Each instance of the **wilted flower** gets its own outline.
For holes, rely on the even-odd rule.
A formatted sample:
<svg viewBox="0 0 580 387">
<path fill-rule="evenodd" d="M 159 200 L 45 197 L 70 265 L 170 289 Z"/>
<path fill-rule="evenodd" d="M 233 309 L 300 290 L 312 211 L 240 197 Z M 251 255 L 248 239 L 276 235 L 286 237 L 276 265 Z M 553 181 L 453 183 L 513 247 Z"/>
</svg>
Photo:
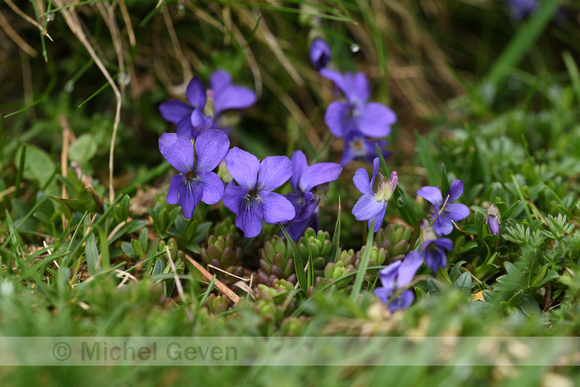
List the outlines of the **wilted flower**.
<svg viewBox="0 0 580 387">
<path fill-rule="evenodd" d="M 226 188 L 223 200 L 225 206 L 237 215 L 235 225 L 244 232 L 244 236 L 249 238 L 257 236 L 262 228 L 262 219 L 268 223 L 288 222 L 295 217 L 295 211 L 291 202 L 283 196 L 272 191 L 286 182 L 292 176 L 292 167 L 289 159 L 284 156 L 268 156 L 260 163 L 257 157 L 236 147 L 230 150 L 225 158 L 228 171 L 238 185 L 231 183 Z"/>
<path fill-rule="evenodd" d="M 329 46 L 324 40 L 320 38 L 315 38 L 311 44 L 309 53 L 310 61 L 315 70 L 319 71 L 327 65 L 330 60 L 331 55 L 331 51 Z"/>
<path fill-rule="evenodd" d="M 372 102 L 367 102 L 370 96 L 370 90 L 366 76 L 362 72 L 342 74 L 336 71 L 325 68 L 320 70 L 320 74 L 333 81 L 338 88 L 343 92 L 346 97 L 347 101 L 334 101 L 328 107 L 325 116 L 325 121 L 333 135 L 340 137 L 344 137 L 350 132 L 355 130 L 360 132 L 364 135 L 374 138 L 378 138 L 386 136 L 390 133 L 391 127 L 397 120 L 395 113 L 386 106 L 380 103 Z"/>
<path fill-rule="evenodd" d="M 486 224 L 488 224 L 491 232 L 494 236 L 499 234 L 499 226 L 501 215 L 499 210 L 497 206 L 493 204 L 492 204 L 487 209 L 485 218 Z"/>
<path fill-rule="evenodd" d="M 375 158 L 373 164 L 373 173 L 369 183 L 369 177 L 367 171 L 363 168 L 358 169 L 355 173 L 353 180 L 356 187 L 363 195 L 357 202 L 353 208 L 352 212 L 358 221 L 368 220 L 370 229 L 371 220 L 374 220 L 374 232 L 378 231 L 383 223 L 388 203 L 391 199 L 398 182 L 398 177 L 396 172 L 392 172 L 390 178 L 386 178 L 378 172 L 380 163 L 379 158 Z M 379 176 L 377 191 L 373 191 L 376 176 Z"/>
<path fill-rule="evenodd" d="M 244 109 L 255 103 L 256 97 L 253 91 L 243 86 L 233 85 L 231 76 L 226 70 L 218 70 L 211 75 L 210 80 L 211 89 L 206 92 L 204 85 L 198 77 L 194 77 L 187 86 L 186 95 L 190 105 L 178 100 L 171 100 L 163 103 L 158 107 L 164 119 L 177 124 L 177 133 L 188 138 L 196 138 L 201 133 L 210 128 L 222 129 L 219 124 L 219 117 L 224 111 L 234 109 Z"/>
<path fill-rule="evenodd" d="M 224 186 L 222 180 L 212 170 L 216 168 L 227 152 L 230 143 L 226 134 L 221 131 L 213 130 L 208 130 L 197 138 L 195 142 L 195 157 L 194 153 L 194 146 L 189 139 L 174 133 L 164 133 L 159 140 L 159 147 L 160 151 L 167 161 L 182 174 L 172 177 L 166 201 L 171 204 L 180 204 L 183 209 L 185 219 L 191 218 L 194 211 L 200 200 L 207 204 L 214 204 L 220 201 L 224 193 Z"/>
<path fill-rule="evenodd" d="M 289 181 L 295 193 L 285 195 L 295 208 L 296 216 L 287 228 L 287 230 L 291 237 L 296 241 L 301 236 L 308 225 L 318 213 L 318 204 L 320 201 L 320 197 L 312 193 L 312 189 L 323 184 L 336 180 L 340 175 L 342 168 L 339 164 L 330 162 L 314 164 L 310 166 L 307 165 L 306 157 L 302 151 L 299 150 L 294 152 L 291 158 L 292 168 L 292 176 Z"/>
<path fill-rule="evenodd" d="M 412 290 L 405 290 L 394 298 L 390 299 L 393 294 L 399 289 L 409 284 L 412 280 L 416 272 L 423 263 L 421 256 L 418 252 L 414 251 L 408 254 L 403 260 L 396 261 L 386 267 L 379 272 L 379 278 L 383 287 L 375 288 L 374 293 L 383 303 L 387 305 L 388 309 L 392 312 L 396 310 L 409 308 L 414 299 L 414 294 Z"/>
<path fill-rule="evenodd" d="M 433 225 L 434 231 L 439 235 L 449 235 L 453 230 L 453 222 L 462 220 L 469 216 L 469 208 L 461 203 L 451 203 L 458 199 L 463 194 L 463 182 L 460 180 L 454 180 L 451 185 L 449 191 L 446 195 L 444 201 L 439 188 L 431 186 L 425 186 L 418 190 L 417 194 L 433 204 L 435 211 L 432 218 L 434 220 Z"/>
</svg>

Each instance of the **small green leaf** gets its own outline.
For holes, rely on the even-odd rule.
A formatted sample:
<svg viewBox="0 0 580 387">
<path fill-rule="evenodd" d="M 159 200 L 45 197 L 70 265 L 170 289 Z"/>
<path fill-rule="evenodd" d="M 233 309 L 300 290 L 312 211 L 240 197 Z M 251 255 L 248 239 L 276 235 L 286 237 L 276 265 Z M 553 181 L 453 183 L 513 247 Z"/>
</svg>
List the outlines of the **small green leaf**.
<svg viewBox="0 0 580 387">
<path fill-rule="evenodd" d="M 90 276 L 94 276 L 96 273 L 96 267 L 98 260 L 99 253 L 98 252 L 95 235 L 91 234 L 87 239 L 85 248 L 86 260 L 89 273 Z"/>
<path fill-rule="evenodd" d="M 524 290 L 522 289 L 517 292 L 507 301 L 510 306 L 511 307 L 515 308 L 519 308 L 522 304 L 524 299 Z"/>
<path fill-rule="evenodd" d="M 80 163 L 81 165 L 85 165 L 97 152 L 97 141 L 91 134 L 87 133 L 82 135 L 72 142 L 70 146 L 68 155 L 70 160 Z"/>
<path fill-rule="evenodd" d="M 453 285 L 453 288 L 469 293 L 471 292 L 472 283 L 472 279 L 470 274 L 466 272 L 462 273 Z"/>
<path fill-rule="evenodd" d="M 33 145 L 27 145 L 26 147 L 24 161 L 24 167 L 22 172 L 22 176 L 27 179 L 37 182 L 39 187 L 47 187 L 47 191 L 51 194 L 55 194 L 58 190 L 55 181 L 52 179 L 53 173 L 56 169 L 56 165 L 52 158 L 43 150 Z M 20 149 L 16 159 L 19 159 L 24 147 Z"/>
<path fill-rule="evenodd" d="M 530 318 L 536 318 L 540 317 L 541 312 L 540 308 L 538 304 L 531 296 L 527 295 L 525 295 L 522 303 L 520 307 L 520 309 L 524 315 L 525 315 Z"/>
</svg>

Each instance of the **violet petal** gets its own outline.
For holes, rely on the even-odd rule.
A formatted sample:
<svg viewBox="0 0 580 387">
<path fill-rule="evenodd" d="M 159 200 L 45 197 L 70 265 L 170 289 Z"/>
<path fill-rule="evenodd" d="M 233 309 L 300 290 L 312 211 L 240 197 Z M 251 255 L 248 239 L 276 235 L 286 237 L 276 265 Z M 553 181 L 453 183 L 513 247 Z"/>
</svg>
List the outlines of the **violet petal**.
<svg viewBox="0 0 580 387">
<path fill-rule="evenodd" d="M 164 133 L 159 139 L 159 147 L 160 151 L 166 160 L 175 168 L 184 174 L 193 171 L 194 163 L 194 151 L 193 146 L 189 139 L 186 138 L 175 133 Z"/>
<path fill-rule="evenodd" d="M 263 207 L 263 216 L 266 223 L 275 224 L 279 222 L 284 223 L 291 221 L 295 216 L 295 209 L 288 199 L 278 193 L 272 192 L 266 192 L 264 191 L 259 193 Z"/>
<path fill-rule="evenodd" d="M 216 130 L 208 130 L 199 135 L 195 142 L 196 155 L 197 157 L 195 169 L 197 171 L 211 171 L 216 168 L 226 155 L 227 154 L 230 143 L 228 136 L 222 131 Z"/>
<path fill-rule="evenodd" d="M 177 124 L 184 116 L 188 116 L 193 112 L 193 108 L 182 101 L 174 99 L 161 103 L 159 107 L 160 112 L 163 118 L 168 121 Z"/>
<path fill-rule="evenodd" d="M 260 167 L 260 163 L 257 157 L 247 152 L 236 147 L 230 149 L 225 157 L 227 170 L 239 185 L 252 191 L 256 186 L 257 177 Z"/>
<path fill-rule="evenodd" d="M 267 156 L 260 164 L 257 184 L 256 186 L 258 191 L 271 191 L 277 188 L 286 182 L 292 176 L 292 166 L 290 160 L 285 156 Z"/>
<path fill-rule="evenodd" d="M 212 172 L 198 172 L 198 176 L 200 180 L 199 183 L 203 189 L 203 195 L 201 200 L 205 203 L 211 205 L 218 203 L 222 198 L 224 194 L 224 185 L 222 181 L 216 173 Z"/>
<path fill-rule="evenodd" d="M 206 101 L 206 90 L 203 84 L 199 78 L 196 75 L 188 84 L 186 91 L 186 96 L 193 108 L 202 110 L 202 112 L 205 107 Z"/>
<path fill-rule="evenodd" d="M 336 180 L 340 175 L 342 171 L 342 167 L 338 163 L 325 162 L 312 165 L 304 172 L 300 180 L 300 190 L 303 192 L 307 192 L 316 186 Z"/>
</svg>

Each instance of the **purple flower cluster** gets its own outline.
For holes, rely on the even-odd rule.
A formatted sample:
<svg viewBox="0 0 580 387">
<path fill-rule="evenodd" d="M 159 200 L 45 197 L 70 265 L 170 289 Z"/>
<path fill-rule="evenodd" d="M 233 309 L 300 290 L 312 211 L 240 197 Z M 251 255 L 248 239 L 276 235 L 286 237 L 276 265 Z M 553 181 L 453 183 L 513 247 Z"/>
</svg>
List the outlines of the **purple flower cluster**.
<svg viewBox="0 0 580 387">
<path fill-rule="evenodd" d="M 333 101 L 328 107 L 325 114 L 325 122 L 334 136 L 344 138 L 345 145 L 340 164 L 344 166 L 356 159 L 372 162 L 374 158 L 378 156 L 376 146 L 378 146 L 384 158 L 390 154 L 383 148 L 387 145 L 387 141 L 374 141 L 367 138 L 381 138 L 390 134 L 391 126 L 396 122 L 397 118 L 394 112 L 383 104 L 374 102 L 368 102 L 370 95 L 370 89 L 367 77 L 363 72 L 351 73 L 341 73 L 326 67 L 330 60 L 331 54 L 330 48 L 324 40 L 318 38 L 313 41 L 310 50 L 310 60 L 314 68 L 319 71 L 321 75 L 331 80 L 340 91 L 344 94 L 346 101 Z"/>
<path fill-rule="evenodd" d="M 257 157 L 236 147 L 228 150 L 230 142 L 226 134 L 221 130 L 209 129 L 198 135 L 194 146 L 190 139 L 176 133 L 164 133 L 159 140 L 159 149 L 167 161 L 182 174 L 172 177 L 166 201 L 171 204 L 181 204 L 185 218 L 191 218 L 195 209 L 200 201 L 209 204 L 216 204 L 223 198 L 224 205 L 237 215 L 235 225 L 243 231 L 245 237 L 255 237 L 260 233 L 263 221 L 274 224 L 291 222 L 288 229 L 293 239 L 297 240 L 302 234 L 307 226 L 314 221 L 318 213 L 318 205 L 323 196 L 323 189 L 312 191 L 338 178 L 343 168 L 337 163 L 321 163 L 308 166 L 305 155 L 300 151 L 294 152 L 291 162 L 286 156 L 268 156 L 261 163 Z M 224 184 L 217 174 L 212 172 L 224 158 L 228 171 L 234 180 L 224 189 Z M 295 193 L 284 196 L 273 191 L 289 180 Z"/>
<path fill-rule="evenodd" d="M 224 70 L 218 70 L 210 76 L 210 85 L 211 89 L 206 91 L 204 85 L 198 77 L 194 77 L 189 83 L 186 90 L 186 96 L 189 104 L 179 100 L 170 100 L 162 103 L 159 108 L 162 116 L 168 121 L 176 124 L 177 134 L 189 138 L 197 138 L 200 134 L 209 129 L 225 129 L 220 126 L 220 116 L 225 111 L 235 109 L 243 109 L 255 104 L 256 96 L 253 91 L 245 87 L 232 84 L 231 74 Z"/>
</svg>

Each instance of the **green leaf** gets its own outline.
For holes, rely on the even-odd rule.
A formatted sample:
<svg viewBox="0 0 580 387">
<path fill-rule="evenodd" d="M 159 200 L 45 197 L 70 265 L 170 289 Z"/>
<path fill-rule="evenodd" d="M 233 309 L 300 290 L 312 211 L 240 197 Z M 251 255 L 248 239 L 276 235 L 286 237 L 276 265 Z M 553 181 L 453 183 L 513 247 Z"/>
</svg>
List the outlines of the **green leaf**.
<svg viewBox="0 0 580 387">
<path fill-rule="evenodd" d="M 525 294 L 522 304 L 521 303 L 520 309 L 524 315 L 525 315 L 530 318 L 536 318 L 540 317 L 541 313 L 540 307 L 539 306 L 537 302 L 530 296 Z"/>
<path fill-rule="evenodd" d="M 99 253 L 98 252 L 95 235 L 91 234 L 86 241 L 85 252 L 86 256 L 86 260 L 89 273 L 90 276 L 94 276 L 96 273 L 96 267 L 98 260 Z"/>
<path fill-rule="evenodd" d="M 472 279 L 470 274 L 466 272 L 462 273 L 453 285 L 453 289 L 458 289 L 465 292 L 470 293 L 471 291 L 472 283 Z"/>
<path fill-rule="evenodd" d="M 362 256 L 358 267 L 354 285 L 350 297 L 352 300 L 356 300 L 362 288 L 363 281 L 365 276 L 372 250 L 373 241 L 374 235 L 374 220 L 375 219 L 371 220 L 369 231 L 367 237 L 365 250 Z"/>
<path fill-rule="evenodd" d="M 339 196 L 339 202 L 337 218 L 334 231 L 333 238 L 328 260 L 330 262 L 336 263 L 340 255 L 340 248 L 339 243 L 340 245 L 341 223 L 341 202 Z"/>
<path fill-rule="evenodd" d="M 302 258 L 298 249 L 294 241 L 290 236 L 282 224 L 278 223 L 281 228 L 291 249 L 293 256 L 295 268 L 295 271 L 300 288 L 306 292 L 308 291 L 308 282 L 304 268 L 303 258 Z"/>
<path fill-rule="evenodd" d="M 524 210 L 524 206 L 521 201 L 517 200 L 519 201 L 516 202 L 507 209 L 502 215 L 502 219 L 506 220 L 510 218 L 510 217 L 517 218 Z"/>
<path fill-rule="evenodd" d="M 82 165 L 86 164 L 97 152 L 97 141 L 91 134 L 87 133 L 80 136 L 75 141 L 71 143 L 68 154 L 69 160 L 77 162 Z"/>
<path fill-rule="evenodd" d="M 518 308 L 522 305 L 524 298 L 524 290 L 522 289 L 517 292 L 507 301 L 510 307 L 517 308 Z"/>
<path fill-rule="evenodd" d="M 84 212 L 92 213 L 96 213 L 96 205 L 94 201 L 90 200 L 66 199 L 54 196 L 51 196 L 50 199 L 54 200 L 57 204 L 60 211 L 64 213 L 66 217 L 70 220 L 73 212 L 86 213 Z"/>
<path fill-rule="evenodd" d="M 424 167 L 425 167 L 426 171 L 427 180 L 431 186 L 438 186 L 440 181 L 440 174 L 437 168 L 437 164 L 435 160 L 432 155 L 432 153 L 422 137 L 421 138 L 417 133 L 416 140 L 419 156 Z"/>
<path fill-rule="evenodd" d="M 51 157 L 43 150 L 33 145 L 26 145 L 26 148 L 24 160 L 24 167 L 22 173 L 24 178 L 35 181 L 39 187 L 47 187 L 47 191 L 52 194 L 56 194 L 58 191 L 55 181 L 52 179 L 53 173 L 56 169 L 56 165 Z M 22 147 L 16 158 L 18 160 L 23 149 Z"/>
<path fill-rule="evenodd" d="M 163 261 L 159 258 L 158 257 L 155 261 L 155 264 L 152 271 L 151 275 L 153 276 L 158 275 L 163 273 L 165 269 L 165 265 Z"/>
<path fill-rule="evenodd" d="M 487 76 L 487 81 L 497 85 L 512 71 L 512 68 L 516 67 L 525 54 L 529 50 L 545 28 L 552 19 L 560 4 L 560 0 L 547 0 L 540 3 L 540 8 L 531 16 L 527 22 L 523 23 L 512 40 L 511 40 L 498 59 L 494 63 Z"/>
</svg>

